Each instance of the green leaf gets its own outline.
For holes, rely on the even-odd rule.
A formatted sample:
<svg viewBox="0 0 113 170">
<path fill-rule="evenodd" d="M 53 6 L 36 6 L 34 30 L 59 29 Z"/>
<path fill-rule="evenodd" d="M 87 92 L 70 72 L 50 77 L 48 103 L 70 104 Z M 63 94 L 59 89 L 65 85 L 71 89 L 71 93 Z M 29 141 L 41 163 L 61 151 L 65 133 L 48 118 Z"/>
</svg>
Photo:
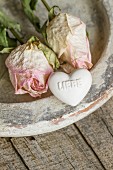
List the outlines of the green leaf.
<svg viewBox="0 0 113 170">
<path fill-rule="evenodd" d="M 6 53 L 10 53 L 14 48 L 13 47 L 9 47 L 3 48 L 5 47 L 0 46 L 0 53 L 2 54 Z"/>
<path fill-rule="evenodd" d="M 34 26 L 37 31 L 40 32 L 40 21 L 38 17 L 34 15 L 34 12 L 36 5 L 38 1 L 39 0 L 21 0 L 22 5 L 24 12 L 30 21 Z"/>
<path fill-rule="evenodd" d="M 86 35 L 88 38 L 89 40 L 89 34 L 87 30 L 86 31 Z"/>
<path fill-rule="evenodd" d="M 38 43 L 38 45 L 40 41 L 39 40 L 36 36 L 33 36 L 26 42 L 31 43 Z"/>
<path fill-rule="evenodd" d="M 8 29 L 13 29 L 17 31 L 20 31 L 21 29 L 19 24 L 12 20 L 5 14 L 0 10 L 0 23 L 2 27 L 4 27 Z"/>
<path fill-rule="evenodd" d="M 38 2 L 38 0 L 33 0 L 30 2 L 30 6 L 32 10 L 36 10 L 36 5 Z"/>
<path fill-rule="evenodd" d="M 28 43 L 33 43 L 37 45 L 38 49 L 39 49 L 43 52 L 45 56 L 48 61 L 48 63 L 54 68 L 52 69 L 56 69 L 60 67 L 60 64 L 55 53 L 49 48 L 45 45 L 41 43 L 37 37 L 33 36 L 28 40 Z"/>
<path fill-rule="evenodd" d="M 42 27 L 41 30 L 41 32 L 43 36 L 45 42 L 48 46 L 47 38 L 47 35 L 46 30 L 48 21 L 46 21 Z"/>
<path fill-rule="evenodd" d="M 16 47 L 17 44 L 17 40 L 13 38 L 10 38 L 7 32 L 6 28 L 0 28 L 0 46 L 7 47 Z"/>
<path fill-rule="evenodd" d="M 46 58 L 48 61 L 51 66 L 52 64 L 53 69 L 55 69 L 59 68 L 60 64 L 55 53 L 49 48 L 43 44 L 41 43 L 39 43 L 38 48 L 43 51 L 44 55 L 45 53 Z"/>
<path fill-rule="evenodd" d="M 7 31 L 12 33 L 15 38 L 16 36 L 16 38 L 22 45 L 23 41 L 19 35 L 18 32 L 22 31 L 21 30 L 20 25 L 16 22 L 9 18 L 6 14 L 1 11 L 0 12 L 0 37 L 1 35 L 0 40 L 0 42 L 3 44 L 0 44 L 6 47 L 8 47 L 8 42 L 9 41 L 5 38 L 9 36 L 5 35 L 7 34 Z M 9 39 L 10 42 L 9 43 L 11 43 L 15 44 L 15 43 L 14 39 Z M 5 46 L 4 44 L 5 42 Z"/>
<path fill-rule="evenodd" d="M 55 11 L 56 7 L 60 12 L 62 10 L 58 7 L 60 6 L 53 6 L 50 10 L 48 15 L 49 17 L 49 21 L 51 21 L 56 15 L 55 16 Z"/>
<path fill-rule="evenodd" d="M 7 47 L 8 47 L 8 43 L 6 33 L 6 28 L 0 28 L 0 46 Z"/>
<path fill-rule="evenodd" d="M 7 32 L 7 29 L 5 28 L 0 28 L 0 53 L 9 53 L 11 50 L 17 46 L 17 40 L 13 38 L 10 38 L 10 37 Z"/>
<path fill-rule="evenodd" d="M 8 47 L 16 47 L 17 45 L 17 39 L 13 38 L 10 38 L 7 34 Z"/>
<path fill-rule="evenodd" d="M 13 38 L 10 38 L 9 34 L 7 32 L 6 28 L 0 28 L 0 46 L 7 47 L 16 47 L 17 43 L 17 40 Z"/>
</svg>

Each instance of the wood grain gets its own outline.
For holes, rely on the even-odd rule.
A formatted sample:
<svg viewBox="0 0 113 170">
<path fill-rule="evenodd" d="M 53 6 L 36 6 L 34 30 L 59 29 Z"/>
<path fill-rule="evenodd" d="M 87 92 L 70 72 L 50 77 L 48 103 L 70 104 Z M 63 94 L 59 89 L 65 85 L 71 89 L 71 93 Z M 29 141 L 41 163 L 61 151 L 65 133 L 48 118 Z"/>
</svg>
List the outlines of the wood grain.
<svg viewBox="0 0 113 170">
<path fill-rule="evenodd" d="M 75 128 L 73 125 L 68 128 L 66 128 L 57 132 L 46 134 L 48 135 L 35 136 L 32 138 L 26 137 L 28 138 L 12 138 L 12 141 L 19 153 L 23 158 L 29 169 L 37 169 L 37 167 L 40 169 L 51 169 L 53 170 L 64 169 L 68 170 L 73 169 L 78 169 L 82 170 L 84 168 L 88 170 L 93 169 L 91 170 L 96 170 L 97 168 L 101 170 L 102 168 L 99 162 L 89 147 L 84 142 L 84 141 L 79 133 Z M 87 158 L 87 155 L 89 155 L 89 158 Z"/>
<path fill-rule="evenodd" d="M 9 139 L 8 142 L 6 138 L 0 138 L 0 170 L 25 170 L 27 169 L 26 166 L 21 159 L 17 152 L 12 145 Z"/>
<path fill-rule="evenodd" d="M 113 98 L 107 102 L 104 106 L 84 119 L 76 123 L 61 130 L 54 132 L 46 134 L 35 136 L 20 138 L 0 138 L 0 170 L 4 170 L 8 169 L 13 170 L 27 170 L 25 169 L 34 170 L 75 170 L 73 169 L 80 170 L 113 170 L 113 108 L 112 104 L 113 102 Z"/>
<path fill-rule="evenodd" d="M 105 169 L 112 170 L 113 170 L 113 133 L 113 105 L 112 107 L 113 101 L 113 97 L 110 101 L 96 112 L 88 117 L 82 120 L 77 123 L 76 124 L 76 125 L 80 132 L 84 137 L 87 142 L 93 150 L 95 154 L 96 154 L 98 158 L 102 163 L 105 168 Z"/>
</svg>

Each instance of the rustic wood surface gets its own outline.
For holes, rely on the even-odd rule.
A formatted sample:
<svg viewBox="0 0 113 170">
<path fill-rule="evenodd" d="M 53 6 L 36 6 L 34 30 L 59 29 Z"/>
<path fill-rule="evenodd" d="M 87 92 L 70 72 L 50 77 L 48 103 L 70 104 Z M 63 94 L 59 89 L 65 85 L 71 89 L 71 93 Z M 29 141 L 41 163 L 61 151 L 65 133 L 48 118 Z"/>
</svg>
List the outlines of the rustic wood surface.
<svg viewBox="0 0 113 170">
<path fill-rule="evenodd" d="M 36 136 L 17 138 L 0 138 L 0 170 L 41 170 L 75 170 L 73 169 L 80 170 L 113 170 L 113 98 L 111 98 L 105 105 L 87 117 L 80 121 L 63 129 L 58 131 Z"/>
</svg>

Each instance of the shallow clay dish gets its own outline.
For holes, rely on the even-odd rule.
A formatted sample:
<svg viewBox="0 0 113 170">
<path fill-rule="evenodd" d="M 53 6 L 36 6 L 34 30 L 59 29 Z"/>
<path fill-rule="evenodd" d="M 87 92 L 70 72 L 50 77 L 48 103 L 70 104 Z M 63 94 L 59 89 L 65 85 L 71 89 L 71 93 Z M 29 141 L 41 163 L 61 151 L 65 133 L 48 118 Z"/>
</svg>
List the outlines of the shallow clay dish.
<svg viewBox="0 0 113 170">
<path fill-rule="evenodd" d="M 113 12 L 113 0 L 69 0 L 56 0 L 55 3 L 61 7 L 63 12 L 67 12 L 79 17 L 86 23 L 89 35 L 94 66 L 91 72 L 93 79 L 93 83 L 92 87 L 90 91 L 84 99 L 78 106 L 74 107 L 69 106 L 63 103 L 58 100 L 49 92 L 41 98 L 37 100 L 32 98 L 28 95 L 14 95 L 14 90 L 11 84 L 9 79 L 7 70 L 5 66 L 4 62 L 7 56 L 0 56 L 0 136 L 23 136 L 34 135 L 48 132 L 56 130 L 66 126 L 75 122 L 83 118 L 91 113 L 98 108 L 108 100 L 113 94 Z M 28 34 L 29 36 L 33 35 L 37 35 L 34 29 L 27 19 L 22 11 L 20 1 L 8 0 L 10 1 L 4 0 L 5 1 L 0 0 L 0 5 L 5 12 L 9 15 L 13 17 L 20 22 L 23 27 L 24 35 Z M 47 13 L 43 13 L 45 9 L 40 2 L 39 7 L 40 9 L 38 15 L 40 15 L 43 21 L 45 20 Z M 49 1 L 50 5 L 54 5 L 54 1 Z"/>
</svg>

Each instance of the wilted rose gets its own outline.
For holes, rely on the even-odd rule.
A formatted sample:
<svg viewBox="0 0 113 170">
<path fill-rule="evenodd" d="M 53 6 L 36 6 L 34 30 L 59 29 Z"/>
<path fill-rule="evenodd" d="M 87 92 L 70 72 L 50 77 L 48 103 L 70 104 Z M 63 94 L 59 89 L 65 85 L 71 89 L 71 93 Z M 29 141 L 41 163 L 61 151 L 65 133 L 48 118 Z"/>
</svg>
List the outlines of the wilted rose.
<svg viewBox="0 0 113 170">
<path fill-rule="evenodd" d="M 15 94 L 23 94 L 28 93 L 33 97 L 37 97 L 39 96 L 43 93 L 47 92 L 48 86 L 48 79 L 50 75 L 53 71 L 54 69 L 59 67 L 59 63 L 54 52 L 47 47 L 43 44 L 39 42 L 39 41 L 36 37 L 32 37 L 27 43 L 19 46 L 14 50 L 11 53 L 6 60 L 6 66 L 7 66 L 9 71 L 10 79 L 15 89 Z"/>
<path fill-rule="evenodd" d="M 70 72 L 75 68 L 83 68 L 90 69 L 92 66 L 91 59 L 91 55 L 89 46 L 89 42 L 86 33 L 86 26 L 80 19 L 65 13 L 61 13 L 58 15 L 48 24 L 46 32 L 47 34 L 47 40 L 49 45 L 58 56 L 60 59 L 61 64 L 63 64 L 62 66 L 66 72 Z"/>
</svg>

